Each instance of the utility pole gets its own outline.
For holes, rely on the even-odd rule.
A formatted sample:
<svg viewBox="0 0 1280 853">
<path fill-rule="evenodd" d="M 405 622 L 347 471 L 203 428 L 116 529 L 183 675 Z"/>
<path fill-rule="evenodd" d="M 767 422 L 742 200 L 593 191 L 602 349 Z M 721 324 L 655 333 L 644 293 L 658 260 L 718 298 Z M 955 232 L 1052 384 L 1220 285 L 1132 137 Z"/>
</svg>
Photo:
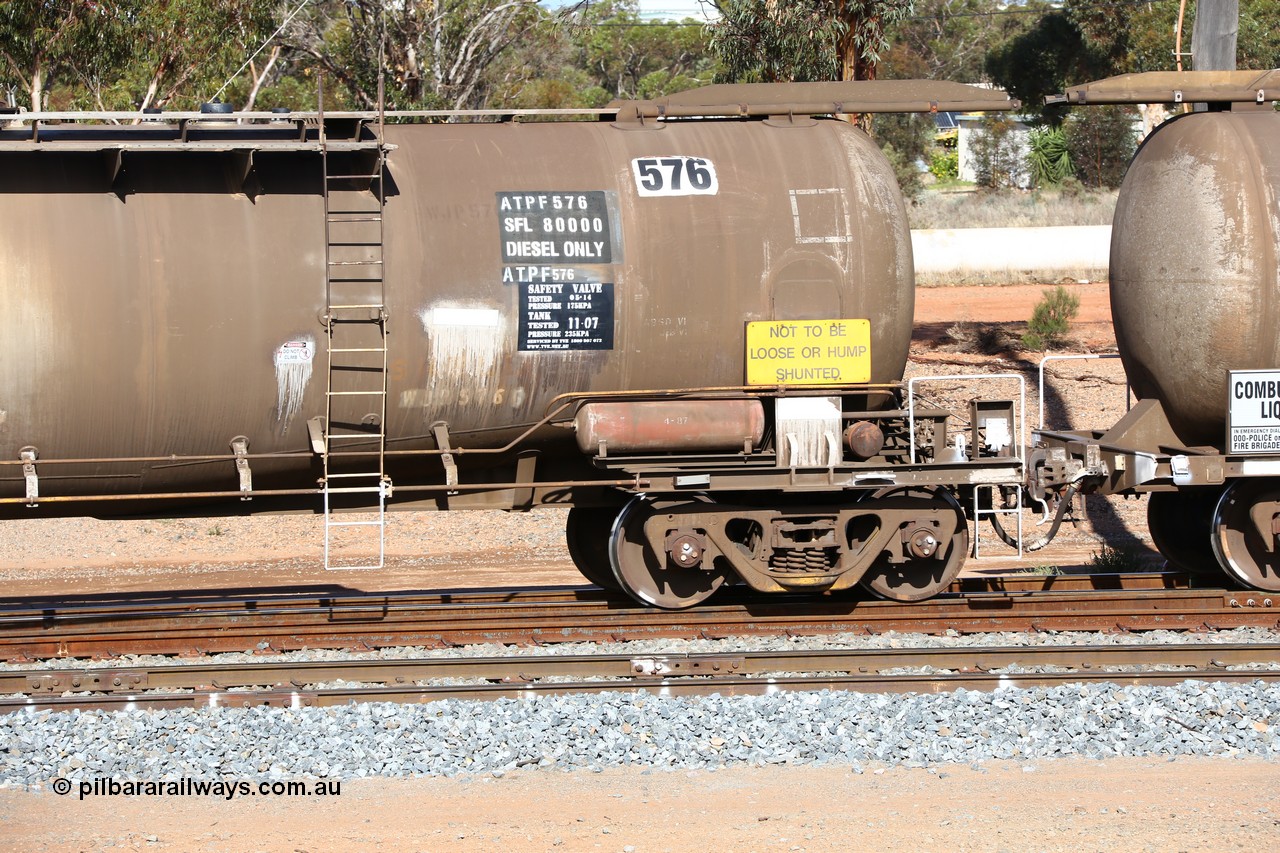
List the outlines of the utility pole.
<svg viewBox="0 0 1280 853">
<path fill-rule="evenodd" d="M 1236 59 L 1239 13 L 1238 0 L 1200 0 L 1196 7 L 1191 46 L 1193 69 L 1199 71 L 1231 71 L 1236 69 Z"/>
</svg>

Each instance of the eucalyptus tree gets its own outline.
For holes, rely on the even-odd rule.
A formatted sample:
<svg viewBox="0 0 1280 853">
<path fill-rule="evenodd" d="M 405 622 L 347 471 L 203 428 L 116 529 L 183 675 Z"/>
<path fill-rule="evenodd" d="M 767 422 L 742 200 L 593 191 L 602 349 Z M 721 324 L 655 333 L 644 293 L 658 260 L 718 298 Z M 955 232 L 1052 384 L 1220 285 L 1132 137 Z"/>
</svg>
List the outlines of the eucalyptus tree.
<svg viewBox="0 0 1280 853">
<path fill-rule="evenodd" d="M 348 105 L 367 109 L 376 105 L 378 73 L 385 72 L 387 106 L 399 108 L 463 108 L 483 106 L 487 95 L 486 73 L 507 48 L 518 42 L 544 13 L 535 0 L 322 0 L 285 30 L 286 43 L 309 58 L 318 69 L 342 85 Z"/>
<path fill-rule="evenodd" d="M 48 106 L 47 93 L 57 82 L 100 79 L 95 69 L 110 68 L 123 59 L 122 17 L 116 4 L 98 3 L 87 0 L 10 0 L 0 4 L 0 89 L 19 106 L 38 111 Z"/>
<path fill-rule="evenodd" d="M 914 0 L 733 0 L 710 0 L 721 16 L 711 27 L 711 43 L 722 64 L 722 79 L 729 81 L 756 81 L 871 80 L 877 77 L 878 64 L 890 45 L 886 34 L 891 27 L 911 12 Z"/>
</svg>

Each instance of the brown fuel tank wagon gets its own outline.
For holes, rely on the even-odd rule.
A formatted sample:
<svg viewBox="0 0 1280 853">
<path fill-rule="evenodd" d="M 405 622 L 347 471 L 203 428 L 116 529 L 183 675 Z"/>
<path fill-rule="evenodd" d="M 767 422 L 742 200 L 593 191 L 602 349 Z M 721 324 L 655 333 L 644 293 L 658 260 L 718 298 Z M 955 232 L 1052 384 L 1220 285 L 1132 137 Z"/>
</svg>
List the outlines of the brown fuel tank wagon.
<svg viewBox="0 0 1280 853">
<path fill-rule="evenodd" d="M 1273 105 L 1280 96 L 1280 70 L 1268 71 L 1160 73 L 1128 75 L 1073 88 L 1057 100 L 1078 104 L 1137 103 L 1200 103 L 1202 110 L 1181 115 L 1157 128 L 1135 155 L 1121 188 L 1111 238 L 1111 299 L 1118 346 L 1139 404 L 1116 426 L 1093 434 L 1041 433 L 1043 466 L 1034 476 L 1041 494 L 1061 493 L 1067 486 L 1111 494 L 1151 494 L 1147 515 L 1153 540 L 1170 563 L 1193 572 L 1216 566 L 1247 585 L 1280 592 L 1280 338 L 1275 334 L 1280 313 L 1280 114 Z"/>
<path fill-rule="evenodd" d="M 910 339 L 913 283 L 908 223 L 892 172 L 874 142 L 833 114 L 871 110 L 1008 109 L 1004 95 L 952 84 L 891 83 L 713 87 L 656 101 L 617 104 L 597 121 L 465 121 L 385 125 L 380 114 L 175 114 L 125 127 L 92 124 L 93 114 L 22 114 L 0 134 L 0 493 L 5 512 L 145 512 L 222 502 L 243 511 L 313 508 L 341 520 L 340 508 L 402 506 L 529 508 L 540 503 L 571 504 L 570 542 L 587 576 L 663 606 L 690 606 L 735 576 L 762 590 L 839 588 L 861 582 L 890 597 L 922 597 L 945 585 L 963 562 L 968 527 L 953 493 L 984 478 L 926 464 L 946 445 L 945 414 L 915 412 L 899 385 Z M 1017 481 L 1020 464 L 1012 457 L 989 466 L 995 482 Z M 846 426 L 864 423 L 855 454 L 841 443 Z M 573 429 L 590 422 L 589 441 Z"/>
</svg>

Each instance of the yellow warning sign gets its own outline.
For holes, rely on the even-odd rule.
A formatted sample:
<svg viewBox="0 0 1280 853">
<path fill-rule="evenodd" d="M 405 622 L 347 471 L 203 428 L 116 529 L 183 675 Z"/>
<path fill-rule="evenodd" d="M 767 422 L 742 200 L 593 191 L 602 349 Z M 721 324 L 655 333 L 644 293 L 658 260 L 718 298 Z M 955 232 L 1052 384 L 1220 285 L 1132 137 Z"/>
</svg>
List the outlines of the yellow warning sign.
<svg viewBox="0 0 1280 853">
<path fill-rule="evenodd" d="M 870 323 L 868 319 L 840 319 L 748 322 L 746 334 L 747 385 L 812 385 L 869 382 L 871 374 Z"/>
</svg>

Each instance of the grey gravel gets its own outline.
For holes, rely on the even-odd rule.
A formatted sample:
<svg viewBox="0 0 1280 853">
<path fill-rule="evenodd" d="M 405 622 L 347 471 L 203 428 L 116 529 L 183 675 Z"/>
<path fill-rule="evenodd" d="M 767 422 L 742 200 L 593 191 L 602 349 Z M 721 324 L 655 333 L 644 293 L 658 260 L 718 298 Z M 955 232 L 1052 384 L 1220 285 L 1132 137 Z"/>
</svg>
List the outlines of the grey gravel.
<svg viewBox="0 0 1280 853">
<path fill-rule="evenodd" d="M 612 765 L 676 769 L 715 768 L 734 765 L 834 763 L 861 773 L 864 764 L 923 766 L 1004 760 L 1033 761 L 1062 757 L 1181 756 L 1280 758 L 1280 685 L 1186 682 L 1175 687 L 1072 686 L 924 695 L 886 695 L 826 691 L 746 697 L 664 698 L 640 692 L 599 696 L 565 696 L 483 702 L 449 700 L 423 705 L 364 704 L 332 709 L 225 709 L 11 714 L 0 718 L 0 786 L 28 786 L 57 778 L 174 780 L 184 777 L 349 778 L 503 773 L 518 768 L 595 770 Z"/>
</svg>

